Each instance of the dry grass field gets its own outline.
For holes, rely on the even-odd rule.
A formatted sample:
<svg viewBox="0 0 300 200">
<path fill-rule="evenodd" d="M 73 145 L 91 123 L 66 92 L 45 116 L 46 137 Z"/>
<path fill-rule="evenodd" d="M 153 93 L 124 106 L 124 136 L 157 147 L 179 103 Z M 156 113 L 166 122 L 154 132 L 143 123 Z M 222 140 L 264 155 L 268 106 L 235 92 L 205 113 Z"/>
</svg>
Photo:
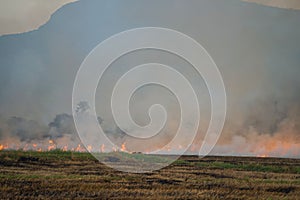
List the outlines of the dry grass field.
<svg viewBox="0 0 300 200">
<path fill-rule="evenodd" d="M 300 199 L 300 160 L 292 159 L 264 158 L 229 157 L 208 157 L 201 159 L 191 156 L 185 156 L 168 167 L 152 173 L 140 174 L 125 173 L 116 171 L 100 163 L 87 153 L 63 152 L 59 151 L 43 152 L 1 151 L 0 156 L 0 199 L 271 199 Z"/>
</svg>

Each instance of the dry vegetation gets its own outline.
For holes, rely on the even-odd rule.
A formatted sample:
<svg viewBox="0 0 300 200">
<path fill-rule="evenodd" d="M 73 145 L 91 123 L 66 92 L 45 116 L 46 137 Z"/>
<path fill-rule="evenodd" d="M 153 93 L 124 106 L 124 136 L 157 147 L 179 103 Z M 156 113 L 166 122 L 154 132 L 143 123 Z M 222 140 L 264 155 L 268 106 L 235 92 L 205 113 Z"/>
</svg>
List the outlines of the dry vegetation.
<svg viewBox="0 0 300 200">
<path fill-rule="evenodd" d="M 134 174 L 119 172 L 109 168 L 97 161 L 87 153 L 76 153 L 55 151 L 38 153 L 39 152 L 5 151 L 1 151 L 0 156 L 0 199 L 300 199 L 300 160 L 288 159 L 264 158 L 211 157 L 201 159 L 191 156 L 185 156 L 168 167 L 156 172 L 144 174 Z"/>
</svg>

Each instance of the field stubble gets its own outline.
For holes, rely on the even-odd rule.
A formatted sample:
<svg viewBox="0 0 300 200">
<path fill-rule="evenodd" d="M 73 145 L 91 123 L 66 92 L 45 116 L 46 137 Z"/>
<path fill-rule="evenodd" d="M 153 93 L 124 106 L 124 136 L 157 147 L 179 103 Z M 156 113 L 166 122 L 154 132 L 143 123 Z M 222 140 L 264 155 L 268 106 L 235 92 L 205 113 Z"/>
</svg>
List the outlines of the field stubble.
<svg viewBox="0 0 300 200">
<path fill-rule="evenodd" d="M 158 171 L 142 174 L 135 174 L 116 171 L 99 162 L 87 153 L 64 152 L 58 151 L 42 152 L 2 151 L 0 155 L 0 199 L 300 199 L 300 160 L 294 159 L 266 158 L 228 157 L 208 157 L 200 159 L 195 156 L 184 156 L 169 166 Z M 123 153 L 114 153 L 112 154 L 102 154 L 108 158 L 121 156 L 130 159 L 147 159 L 145 154 L 134 156 Z"/>
</svg>

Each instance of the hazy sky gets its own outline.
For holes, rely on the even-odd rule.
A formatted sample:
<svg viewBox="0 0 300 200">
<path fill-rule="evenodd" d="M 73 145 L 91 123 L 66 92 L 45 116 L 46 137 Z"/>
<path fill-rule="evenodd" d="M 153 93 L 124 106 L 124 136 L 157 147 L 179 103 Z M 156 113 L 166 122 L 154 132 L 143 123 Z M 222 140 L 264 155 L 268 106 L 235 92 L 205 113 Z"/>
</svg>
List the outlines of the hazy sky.
<svg viewBox="0 0 300 200">
<path fill-rule="evenodd" d="M 38 28 L 49 20 L 52 14 L 58 10 L 61 7 L 66 4 L 74 2 L 79 0 L 21 0 L 0 0 L 0 28 L 0 35 L 11 34 L 26 32 L 34 30 Z M 258 3 L 264 5 L 282 8 L 291 9 L 300 9 L 300 0 L 242 0 L 246 2 L 251 2 Z"/>
<path fill-rule="evenodd" d="M 298 0 L 243 0 L 249 2 L 254 2 L 260 4 L 269 6 L 282 8 L 289 9 L 300 9 L 300 1 Z"/>
<path fill-rule="evenodd" d="M 16 0 L 0 0 L 0 35 L 20 33 L 31 31 L 36 29 L 47 22 L 55 11 L 64 5 L 71 2 L 75 2 L 77 0 Z"/>
<path fill-rule="evenodd" d="M 35 3 L 39 0 L 31 1 L 33 6 L 23 7 L 19 1 L 1 1 L 9 9 L 15 8 L 21 11 L 7 12 L 0 12 L 0 20 L 1 34 L 26 32 L 27 33 L 6 35 L 0 37 L 0 119 L 18 116 L 35 120 L 47 125 L 56 115 L 64 112 L 71 113 L 71 97 L 73 84 L 76 73 L 85 56 L 99 43 L 113 34 L 132 28 L 144 26 L 158 26 L 170 28 L 180 31 L 194 38 L 204 46 L 214 59 L 219 67 L 224 79 L 228 97 L 228 116 L 221 143 L 227 145 L 239 142 L 243 145 L 250 144 L 258 144 L 258 140 L 286 139 L 295 146 L 299 144 L 300 119 L 300 78 L 300 11 L 289 9 L 281 9 L 235 0 L 192 0 L 188 1 L 174 0 L 154 0 L 150 1 L 130 0 L 126 1 L 120 0 L 103 1 L 99 0 L 86 0 L 68 4 L 54 13 L 49 21 L 38 29 L 39 26 L 47 21 L 51 13 L 62 5 L 71 1 L 61 1 L 55 5 Z M 193 76 L 193 71 L 185 70 L 186 65 L 167 55 L 167 59 L 160 54 L 151 52 L 142 55 L 138 58 L 125 58 L 114 64 L 115 68 L 108 72 L 109 77 L 104 88 L 100 88 L 98 92 L 99 112 L 105 119 L 110 117 L 107 97 L 102 92 L 111 89 L 107 85 L 111 84 L 130 65 L 158 58 L 167 64 L 172 64 L 195 83 L 200 79 Z M 162 92 L 149 88 L 150 95 L 142 92 L 136 95 L 136 108 L 142 108 L 154 100 Z M 203 99 L 204 110 L 208 107 L 204 84 L 200 80 L 200 84 L 196 85 L 197 95 Z M 168 102 L 172 109 L 177 103 L 171 98 Z M 36 12 L 30 12 L 34 17 L 26 18 L 27 14 L 32 8 Z M 136 109 L 136 116 L 140 116 L 144 110 Z M 239 147 L 234 146 L 226 149 L 227 153 Z M 276 0 L 272 5 L 283 7 Z M 249 145 L 247 151 L 253 151 L 254 146 Z M 30 19 L 44 19 L 38 22 Z M 297 5 L 293 4 L 293 8 L 297 9 Z M 172 112 L 177 113 L 176 108 Z M 298 145 L 296 149 L 300 153 Z M 226 151 L 220 147 L 221 151 Z"/>
</svg>

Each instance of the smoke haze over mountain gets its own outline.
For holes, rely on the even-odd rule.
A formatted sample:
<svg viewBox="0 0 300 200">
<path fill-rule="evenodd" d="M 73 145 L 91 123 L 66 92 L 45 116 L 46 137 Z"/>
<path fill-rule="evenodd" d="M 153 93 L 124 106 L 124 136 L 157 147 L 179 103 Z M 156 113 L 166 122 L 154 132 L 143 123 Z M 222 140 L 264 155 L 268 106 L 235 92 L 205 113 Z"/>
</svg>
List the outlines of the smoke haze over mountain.
<svg viewBox="0 0 300 200">
<path fill-rule="evenodd" d="M 54 140 L 62 146 L 71 142 L 75 147 L 79 141 L 71 114 L 72 89 L 76 73 L 87 54 L 99 43 L 113 34 L 132 28 L 148 26 L 166 27 L 180 31 L 194 38 L 206 48 L 220 69 L 226 88 L 228 100 L 228 113 L 224 130 L 218 144 L 212 153 L 233 155 L 249 154 L 258 155 L 267 153 L 274 156 L 300 157 L 300 47 L 300 11 L 274 8 L 235 0 L 225 1 L 211 0 L 173 1 L 140 1 L 136 0 L 124 1 L 110 1 L 88 0 L 73 3 L 65 6 L 54 14 L 48 23 L 34 31 L 23 34 L 0 36 L 0 143 L 34 143 L 42 141 Z M 210 116 L 210 106 L 209 95 L 203 79 L 197 76 L 190 65 L 171 54 L 149 50 L 128 55 L 121 58 L 112 64 L 99 84 L 96 96 L 97 112 L 99 119 L 107 134 L 118 143 L 126 141 L 130 149 L 130 141 L 116 125 L 112 118 L 110 107 L 110 97 L 114 84 L 122 74 L 132 67 L 142 63 L 155 62 L 167 64 L 175 68 L 190 80 L 199 98 L 202 113 L 198 139 L 195 145 L 202 145 L 203 134 L 206 130 Z M 147 113 L 149 106 L 155 103 L 160 103 L 165 106 L 169 116 L 168 123 L 163 132 L 169 134 L 168 139 L 177 128 L 180 113 L 178 107 L 178 103 L 171 93 L 159 87 L 152 86 L 137 92 L 131 103 L 132 116 L 138 124 L 145 125 L 149 120 Z"/>
</svg>

